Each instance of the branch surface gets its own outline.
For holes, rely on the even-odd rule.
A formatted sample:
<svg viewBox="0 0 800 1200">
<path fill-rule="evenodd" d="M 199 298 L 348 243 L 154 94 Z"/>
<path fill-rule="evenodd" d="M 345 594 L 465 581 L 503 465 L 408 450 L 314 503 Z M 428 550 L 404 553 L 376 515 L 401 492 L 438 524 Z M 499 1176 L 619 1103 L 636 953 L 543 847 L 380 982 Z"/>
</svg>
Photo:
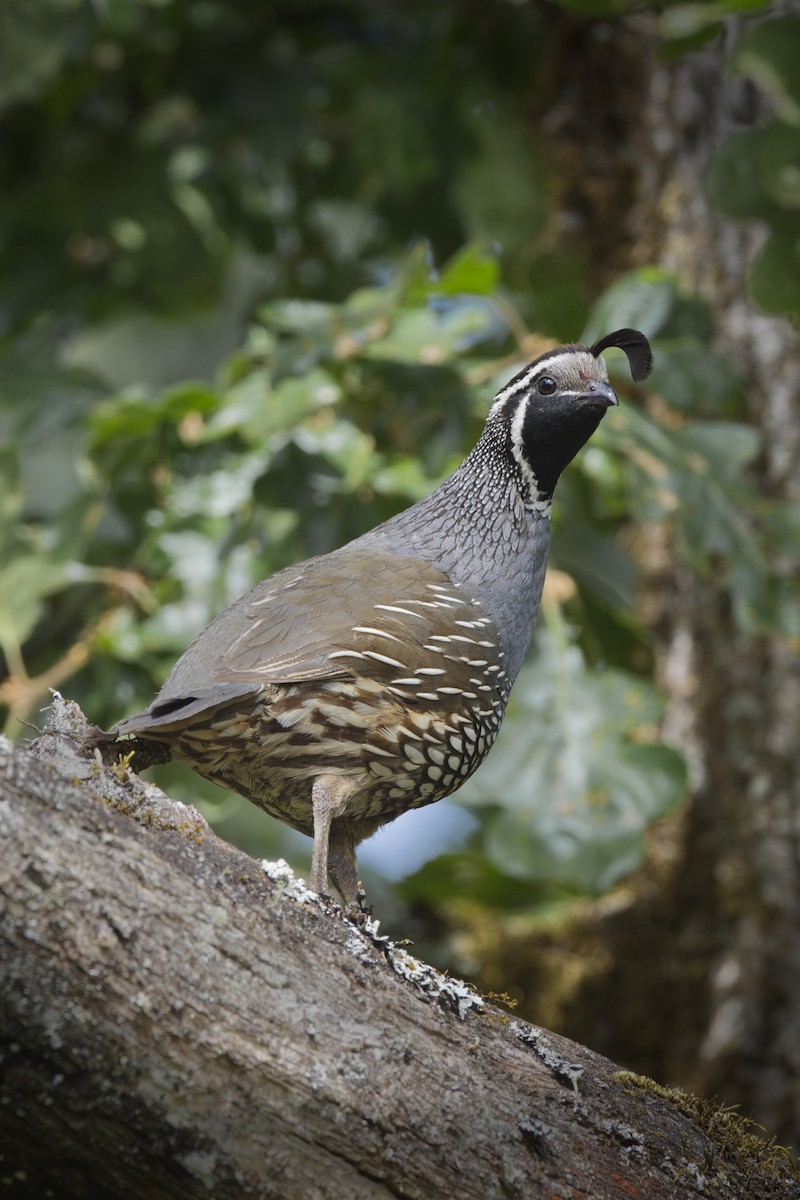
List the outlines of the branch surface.
<svg viewBox="0 0 800 1200">
<path fill-rule="evenodd" d="M 798 1181 L 771 1156 L 744 1152 L 732 1125 L 714 1126 L 690 1106 L 582 1047 L 509 1017 L 341 915 L 298 885 L 270 877 L 259 864 L 217 838 L 200 815 L 121 768 L 110 768 L 81 748 L 88 727 L 78 707 L 55 697 L 49 728 L 25 749 L 0 741 L 0 1053 L 0 1171 L 6 1196 L 174 1200 L 258 1197 L 267 1200 L 454 1200 L 543 1197 L 547 1200 L 672 1200 L 689 1196 L 800 1197 Z"/>
</svg>

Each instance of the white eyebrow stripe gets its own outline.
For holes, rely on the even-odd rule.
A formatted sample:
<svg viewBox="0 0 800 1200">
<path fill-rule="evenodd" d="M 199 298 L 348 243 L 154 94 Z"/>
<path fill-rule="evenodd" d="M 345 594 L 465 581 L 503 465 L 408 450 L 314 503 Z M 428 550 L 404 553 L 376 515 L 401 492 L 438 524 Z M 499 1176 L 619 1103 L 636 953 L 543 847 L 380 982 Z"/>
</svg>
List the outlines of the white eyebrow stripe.
<svg viewBox="0 0 800 1200">
<path fill-rule="evenodd" d="M 576 352 L 572 350 L 567 350 L 562 347 L 558 347 L 541 356 L 525 373 L 515 380 L 511 381 L 497 393 L 495 404 L 506 401 L 524 391 L 529 389 L 534 380 L 546 373 L 546 367 L 553 359 L 566 356 Z"/>
<path fill-rule="evenodd" d="M 587 359 L 592 363 L 598 365 L 601 373 L 603 360 L 601 356 L 593 355 L 590 347 L 577 344 L 556 347 L 542 355 L 517 378 L 510 381 L 498 392 L 492 406 L 492 410 L 504 408 L 509 400 L 530 389 L 535 380 L 544 374 L 548 374 L 554 361 L 560 358 L 568 358 L 572 356 L 583 359 Z M 562 395 L 573 396 L 582 395 L 580 391 L 562 392 Z"/>
</svg>

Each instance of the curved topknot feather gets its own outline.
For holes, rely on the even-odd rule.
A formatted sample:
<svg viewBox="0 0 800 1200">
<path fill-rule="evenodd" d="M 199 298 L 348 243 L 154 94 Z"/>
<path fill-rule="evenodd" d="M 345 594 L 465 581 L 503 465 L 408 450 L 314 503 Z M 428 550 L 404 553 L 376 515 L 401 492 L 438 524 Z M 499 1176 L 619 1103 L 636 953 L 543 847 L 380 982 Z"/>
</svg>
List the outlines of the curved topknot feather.
<svg viewBox="0 0 800 1200">
<path fill-rule="evenodd" d="M 653 364 L 653 357 L 649 341 L 645 335 L 639 331 L 629 328 L 624 328 L 608 334 L 592 345 L 590 349 L 592 354 L 597 358 L 604 349 L 615 347 L 622 349 L 627 357 L 632 377 L 637 382 L 641 381 L 648 377 L 652 370 Z"/>
</svg>

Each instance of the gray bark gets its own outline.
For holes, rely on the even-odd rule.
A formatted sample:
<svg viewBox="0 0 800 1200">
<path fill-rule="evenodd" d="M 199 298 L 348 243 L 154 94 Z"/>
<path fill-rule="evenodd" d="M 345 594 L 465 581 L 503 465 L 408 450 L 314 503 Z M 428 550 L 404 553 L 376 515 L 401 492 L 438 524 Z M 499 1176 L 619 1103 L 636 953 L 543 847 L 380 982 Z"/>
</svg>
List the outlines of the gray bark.
<svg viewBox="0 0 800 1200">
<path fill-rule="evenodd" d="M 800 658 L 790 640 L 775 633 L 752 638 L 737 631 L 725 589 L 675 564 L 658 623 L 661 679 L 672 699 L 668 730 L 693 765 L 692 807 L 684 829 L 682 862 L 671 883 L 676 909 L 684 915 L 682 942 L 705 957 L 704 1013 L 687 1045 L 691 1061 L 682 1062 L 681 1076 L 692 1085 L 741 1105 L 781 1139 L 800 1142 L 800 942 L 800 782 L 797 753 L 800 742 Z M 748 300 L 745 275 L 764 233 L 752 224 L 734 224 L 712 209 L 702 183 L 712 151 L 733 128 L 757 123 L 767 116 L 765 100 L 749 82 L 726 71 L 726 56 L 742 29 L 734 22 L 715 48 L 668 66 L 653 64 L 643 112 L 651 175 L 643 178 L 635 217 L 643 244 L 688 287 L 707 298 L 717 317 L 716 347 L 745 379 L 750 421 L 763 432 L 764 456 L 756 472 L 762 494 L 780 501 L 797 500 L 800 493 L 800 335 L 789 321 L 759 314 Z M 706 905 L 692 903 L 705 879 Z M 757 521 L 757 513 L 742 512 L 744 522 Z"/>
<path fill-rule="evenodd" d="M 749 1139 L 728 1118 L 629 1077 L 591 1051 L 514 1019 L 345 919 L 336 906 L 269 877 L 258 863 L 220 841 L 198 814 L 123 771 L 82 756 L 83 715 L 57 697 L 53 724 L 26 749 L 0 742 L 0 896 L 0 1025 L 2 1044 L 0 1172 L 8 1197 L 255 1197 L 312 1200 L 367 1198 L 615 1197 L 632 1194 L 647 1200 L 701 1195 L 799 1197 L 798 1180 L 760 1154 L 750 1157 Z"/>
<path fill-rule="evenodd" d="M 684 752 L 691 767 L 690 795 L 682 814 L 653 832 L 649 862 L 611 901 L 578 910 L 570 929 L 527 935 L 528 970 L 514 964 L 520 945 L 479 952 L 494 987 L 499 973 L 525 997 L 526 1011 L 547 1010 L 557 1027 L 651 1074 L 740 1106 L 780 1140 L 800 1146 L 800 758 L 800 656 L 795 643 L 775 632 L 749 638 L 736 628 L 726 587 L 713 572 L 702 578 L 680 561 L 666 525 L 635 531 L 635 547 L 642 569 L 641 611 L 652 632 L 658 677 L 670 704 L 664 735 Z M 604 27 L 563 18 L 560 64 L 564 99 L 541 119 L 567 204 L 564 227 L 581 239 L 598 289 L 631 268 L 657 263 L 675 272 L 682 287 L 707 299 L 717 319 L 716 347 L 745 380 L 750 421 L 763 432 L 764 453 L 753 474 L 764 497 L 796 503 L 800 491 L 800 335 L 789 321 L 758 313 L 748 299 L 746 272 L 764 232 L 751 223 L 735 224 L 711 207 L 703 183 L 713 149 L 736 127 L 757 123 L 766 116 L 766 101 L 750 83 L 728 71 L 728 55 L 744 26 L 732 20 L 714 46 L 665 61 L 654 15 L 643 13 Z M 742 521 L 758 521 L 758 514 L 742 510 Z"/>
</svg>

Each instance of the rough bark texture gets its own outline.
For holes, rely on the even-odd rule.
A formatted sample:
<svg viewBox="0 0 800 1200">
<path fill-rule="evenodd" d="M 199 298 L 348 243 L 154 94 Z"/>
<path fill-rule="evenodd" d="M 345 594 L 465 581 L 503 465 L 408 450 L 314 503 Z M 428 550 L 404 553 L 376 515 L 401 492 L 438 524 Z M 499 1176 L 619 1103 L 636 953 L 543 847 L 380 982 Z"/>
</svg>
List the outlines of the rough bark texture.
<svg viewBox="0 0 800 1200">
<path fill-rule="evenodd" d="M 736 631 L 725 593 L 677 568 L 660 623 L 661 676 L 673 700 L 669 727 L 693 765 L 692 811 L 684 829 L 684 855 L 673 882 L 673 896 L 685 915 L 683 937 L 705 952 L 709 984 L 698 1041 L 689 1048 L 696 1065 L 689 1083 L 742 1105 L 782 1139 L 800 1141 L 800 943 L 800 778 L 796 760 L 800 736 L 800 661 L 795 648 L 776 635 L 747 640 Z M 752 86 L 725 73 L 722 47 L 653 73 L 645 119 L 653 137 L 659 129 L 658 173 L 646 186 L 637 218 L 645 226 L 644 208 L 651 206 L 650 225 L 660 261 L 711 302 L 718 319 L 717 346 L 745 379 L 751 419 L 765 434 L 760 483 L 767 495 L 796 500 L 800 478 L 800 337 L 788 322 L 758 315 L 746 299 L 745 274 L 762 235 L 750 225 L 734 225 L 709 208 L 701 181 L 712 149 L 733 127 L 765 116 Z M 705 878 L 709 904 L 689 904 Z M 663 111 L 675 115 L 665 129 Z"/>
<path fill-rule="evenodd" d="M 800 660 L 796 646 L 776 635 L 747 639 L 736 630 L 727 593 L 712 579 L 701 579 L 680 563 L 663 528 L 640 531 L 638 546 L 644 573 L 642 599 L 653 634 L 660 680 L 671 702 L 665 735 L 685 752 L 691 767 L 691 794 L 684 814 L 657 832 L 646 868 L 611 899 L 579 912 L 570 930 L 528 936 L 525 944 L 535 965 L 512 980 L 503 965 L 521 958 L 520 942 L 494 943 L 482 956 L 493 987 L 499 976 L 525 996 L 525 1006 L 577 1038 L 590 1036 L 603 1051 L 649 1073 L 737 1104 L 783 1141 L 800 1145 L 800 773 Z M 733 127 L 761 120 L 766 105 L 751 85 L 726 70 L 726 53 L 741 31 L 733 22 L 715 46 L 673 62 L 662 61 L 654 17 L 642 14 L 611 27 L 581 25 L 566 17 L 561 55 L 565 98 L 545 121 L 563 185 L 569 228 L 583 236 L 598 284 L 609 282 L 629 267 L 659 262 L 709 302 L 717 318 L 717 346 L 746 380 L 751 421 L 764 433 L 764 454 L 757 470 L 765 495 L 796 501 L 800 487 L 800 336 L 788 321 L 760 316 L 747 300 L 746 272 L 762 233 L 724 219 L 708 202 L 702 182 L 712 151 Z M 603 78 L 603 105 L 593 105 L 592 93 Z M 607 71 L 611 43 L 615 70 Z"/>
<path fill-rule="evenodd" d="M 184 1197 L 379 1198 L 526 1197 L 658 1200 L 690 1196 L 799 1197 L 800 1184 L 777 1163 L 749 1158 L 753 1143 L 736 1120 L 622 1075 L 598 1055 L 484 1006 L 470 992 L 424 970 L 308 893 L 295 898 L 273 882 L 255 862 L 218 840 L 197 813 L 167 799 L 155 788 L 76 754 L 83 719 L 76 707 L 56 701 L 54 726 L 27 749 L 0 743 L 0 828 L 3 836 L 0 1013 L 2 1049 L 2 1177 L 5 1195 L 68 1198 Z"/>
</svg>

